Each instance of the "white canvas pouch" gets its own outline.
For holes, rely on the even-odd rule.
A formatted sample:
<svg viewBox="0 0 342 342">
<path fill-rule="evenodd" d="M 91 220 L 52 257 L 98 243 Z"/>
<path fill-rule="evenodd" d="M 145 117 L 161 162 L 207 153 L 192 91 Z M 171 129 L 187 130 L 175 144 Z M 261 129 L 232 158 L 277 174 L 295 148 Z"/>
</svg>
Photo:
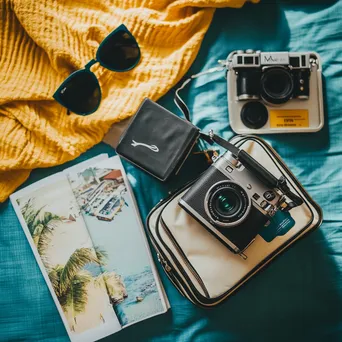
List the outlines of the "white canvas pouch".
<svg viewBox="0 0 342 342">
<path fill-rule="evenodd" d="M 233 253 L 224 245 L 201 224 L 179 206 L 178 201 L 191 185 L 189 184 L 155 206 L 150 213 L 147 222 L 148 232 L 161 264 L 169 278 L 180 292 L 195 304 L 206 307 L 214 306 L 226 299 L 244 283 L 263 268 L 278 255 L 283 252 L 297 240 L 319 226 L 322 221 L 322 212 L 320 208 L 311 198 L 271 146 L 261 139 L 254 136 L 236 136 L 230 142 L 247 152 L 276 177 L 285 176 L 288 185 L 294 193 L 303 199 L 303 204 L 290 210 L 290 215 L 294 222 L 292 226 L 285 234 L 272 237 L 268 239 L 267 234 L 260 233 L 256 236 L 255 240 L 243 253 L 248 257 L 244 259 L 239 255 Z"/>
</svg>

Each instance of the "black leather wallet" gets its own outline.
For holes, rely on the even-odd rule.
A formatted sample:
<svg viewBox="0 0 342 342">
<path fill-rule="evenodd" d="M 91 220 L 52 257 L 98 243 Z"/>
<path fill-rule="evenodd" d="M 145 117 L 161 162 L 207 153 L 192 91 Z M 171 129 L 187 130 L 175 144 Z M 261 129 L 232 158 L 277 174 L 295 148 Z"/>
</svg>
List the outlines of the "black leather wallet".
<svg viewBox="0 0 342 342">
<path fill-rule="evenodd" d="M 132 163 L 160 180 L 164 181 L 168 179 L 170 175 L 177 173 L 199 138 L 200 134 L 200 130 L 188 121 L 182 119 L 156 103 L 146 98 L 141 105 L 127 129 L 122 135 L 116 150 L 118 154 Z"/>
</svg>

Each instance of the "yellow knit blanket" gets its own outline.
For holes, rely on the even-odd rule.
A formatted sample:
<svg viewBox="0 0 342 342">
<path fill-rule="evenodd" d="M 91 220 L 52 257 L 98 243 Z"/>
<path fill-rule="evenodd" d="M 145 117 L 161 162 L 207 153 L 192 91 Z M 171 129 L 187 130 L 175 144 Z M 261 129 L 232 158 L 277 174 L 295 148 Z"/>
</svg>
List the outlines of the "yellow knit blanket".
<svg viewBox="0 0 342 342">
<path fill-rule="evenodd" d="M 148 97 L 155 100 L 164 94 L 181 79 L 192 63 L 199 49 L 202 39 L 210 24 L 214 11 L 214 7 L 241 7 L 245 0 L 49 0 L 0 0 L 0 161 L 0 202 L 4 201 L 17 187 L 27 179 L 32 169 L 52 166 L 63 163 L 76 157 L 101 140 L 111 125 L 134 114 L 143 98 Z M 63 80 L 72 72 L 82 67 L 93 58 L 100 43 L 109 33 L 121 23 L 125 24 L 137 39 L 141 49 L 141 62 L 132 72 L 116 73 L 105 69 L 98 65 L 94 68 L 102 90 L 102 101 L 98 110 L 92 115 L 84 117 L 75 114 L 67 115 L 66 110 L 52 99 L 52 95 Z"/>
</svg>

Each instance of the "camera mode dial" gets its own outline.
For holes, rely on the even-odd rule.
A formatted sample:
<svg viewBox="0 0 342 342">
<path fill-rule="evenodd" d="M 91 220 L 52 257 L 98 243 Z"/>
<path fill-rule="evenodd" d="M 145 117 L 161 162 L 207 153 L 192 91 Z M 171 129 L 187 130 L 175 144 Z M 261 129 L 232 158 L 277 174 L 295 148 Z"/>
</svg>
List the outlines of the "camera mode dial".
<svg viewBox="0 0 342 342">
<path fill-rule="evenodd" d="M 269 190 L 267 191 L 263 194 L 264 198 L 268 201 L 272 201 L 274 200 L 276 196 L 274 192 L 275 191 Z"/>
</svg>

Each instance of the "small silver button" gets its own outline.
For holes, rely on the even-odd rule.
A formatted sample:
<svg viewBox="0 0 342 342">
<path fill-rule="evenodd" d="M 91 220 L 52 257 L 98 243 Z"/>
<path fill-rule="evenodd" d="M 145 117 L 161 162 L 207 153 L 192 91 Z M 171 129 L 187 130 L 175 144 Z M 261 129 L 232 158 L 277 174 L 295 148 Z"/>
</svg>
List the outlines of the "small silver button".
<svg viewBox="0 0 342 342">
<path fill-rule="evenodd" d="M 268 205 L 268 202 L 264 200 L 264 201 L 261 202 L 260 205 L 263 209 Z"/>
<path fill-rule="evenodd" d="M 256 192 L 252 197 L 257 201 L 260 197 Z"/>
</svg>

